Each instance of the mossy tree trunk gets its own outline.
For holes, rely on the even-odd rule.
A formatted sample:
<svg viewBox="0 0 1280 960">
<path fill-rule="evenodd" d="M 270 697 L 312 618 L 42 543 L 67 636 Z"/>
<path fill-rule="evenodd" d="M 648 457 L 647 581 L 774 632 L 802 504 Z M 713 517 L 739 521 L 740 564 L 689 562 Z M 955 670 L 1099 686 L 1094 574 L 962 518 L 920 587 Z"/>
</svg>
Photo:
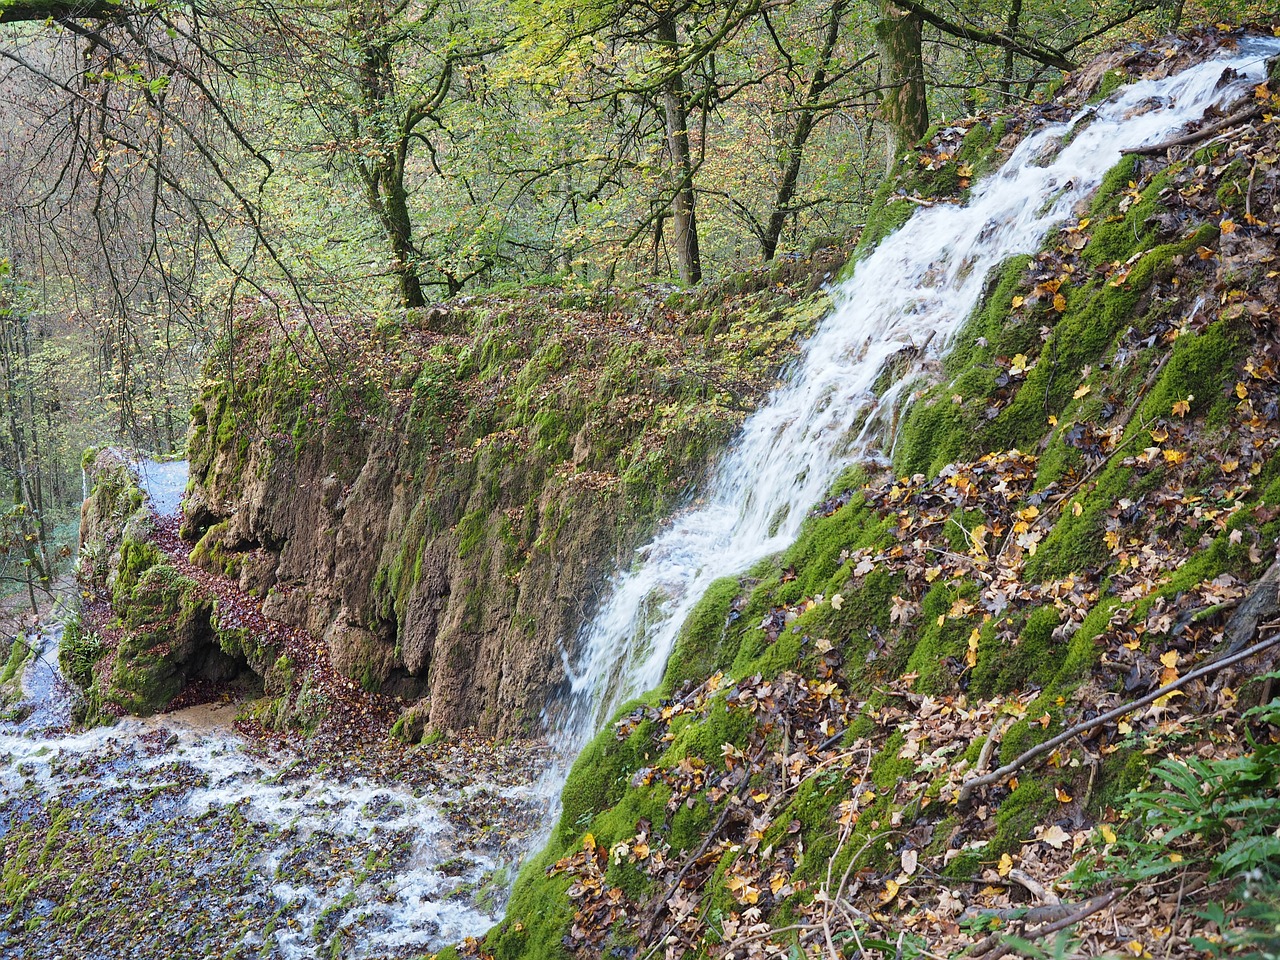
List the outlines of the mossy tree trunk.
<svg viewBox="0 0 1280 960">
<path fill-rule="evenodd" d="M 1001 103 L 1010 104 L 1013 100 L 1012 89 L 1014 81 L 1015 57 L 1015 51 L 1011 46 L 1004 50 L 1003 67 L 1003 74 L 1000 81 Z M 1012 0 L 1009 11 L 1006 24 L 1006 34 L 1011 37 L 1016 36 L 1018 32 L 1023 0 Z"/>
<path fill-rule="evenodd" d="M 349 116 L 353 141 L 372 140 L 373 149 L 357 162 L 368 205 L 382 226 L 393 257 L 392 272 L 396 278 L 401 305 L 407 308 L 424 307 L 426 302 L 419 271 L 420 255 L 414 238 L 405 171 L 414 128 L 443 104 L 451 82 L 451 61 L 446 60 L 432 101 L 413 105 L 401 114 L 396 107 L 396 81 L 391 14 L 378 0 L 353 7 L 349 29 L 359 54 L 358 73 L 359 108 Z"/>
<path fill-rule="evenodd" d="M 877 42 L 884 67 L 883 81 L 886 88 L 879 109 L 889 128 L 888 160 L 890 168 L 901 150 L 920 139 L 928 128 L 928 112 L 922 53 L 922 21 L 919 15 L 898 6 L 890 0 L 883 0 L 881 20 L 876 25 Z"/>
</svg>

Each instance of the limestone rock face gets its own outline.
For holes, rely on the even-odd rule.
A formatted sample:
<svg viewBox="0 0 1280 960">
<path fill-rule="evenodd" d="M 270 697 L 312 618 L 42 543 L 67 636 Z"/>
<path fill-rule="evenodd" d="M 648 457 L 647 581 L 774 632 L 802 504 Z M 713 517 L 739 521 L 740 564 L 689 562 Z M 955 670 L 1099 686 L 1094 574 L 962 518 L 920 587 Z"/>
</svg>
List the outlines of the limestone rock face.
<svg viewBox="0 0 1280 960">
<path fill-rule="evenodd" d="M 183 532 L 197 562 L 239 578 L 240 586 L 263 597 L 263 611 L 322 638 L 335 665 L 367 688 L 430 704 L 430 733 L 473 726 L 490 735 L 538 731 L 541 713 L 565 680 L 564 660 L 614 570 L 663 515 L 695 494 L 709 467 L 830 303 L 820 284 L 840 265 L 841 250 L 806 262 L 786 262 L 683 293 L 657 286 L 625 302 L 556 290 L 456 299 L 441 316 L 409 316 L 381 326 L 334 320 L 309 329 L 324 345 L 314 356 L 270 321 L 244 320 L 225 368 L 213 357 L 189 438 L 191 477 Z"/>
<path fill-rule="evenodd" d="M 469 462 L 440 462 L 424 475 L 412 476 L 397 449 L 404 446 L 396 435 L 338 436 L 327 434 L 296 452 L 254 441 L 240 460 L 234 450 L 192 447 L 193 506 L 188 508 L 187 535 L 201 538 L 194 556 L 218 558 L 226 569 L 238 568 L 242 588 L 264 594 L 263 614 L 304 627 L 325 642 L 335 667 L 367 688 L 413 700 L 430 697 L 430 727 L 442 731 L 475 725 L 488 734 L 504 735 L 535 730 L 541 709 L 564 678 L 561 644 L 571 639 L 596 598 L 599 580 L 635 537 L 618 519 L 626 513 L 621 491 L 587 489 L 571 477 L 549 476 L 537 462 L 510 463 L 506 447 L 480 452 Z"/>
</svg>

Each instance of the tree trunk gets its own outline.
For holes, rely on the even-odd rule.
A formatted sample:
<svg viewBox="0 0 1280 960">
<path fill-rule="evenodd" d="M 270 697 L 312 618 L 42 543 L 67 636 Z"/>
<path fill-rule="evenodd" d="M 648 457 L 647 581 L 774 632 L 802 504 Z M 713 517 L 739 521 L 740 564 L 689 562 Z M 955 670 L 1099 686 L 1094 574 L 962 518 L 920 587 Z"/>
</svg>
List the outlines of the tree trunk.
<svg viewBox="0 0 1280 960">
<path fill-rule="evenodd" d="M 1007 104 L 1012 102 L 1013 73 L 1015 65 L 1015 52 L 1011 47 L 1005 49 L 1003 67 L 1003 76 L 1000 82 L 1001 97 L 1002 103 Z M 1012 0 L 1006 26 L 1006 32 L 1009 37 L 1013 37 L 1017 35 L 1023 0 Z"/>
<path fill-rule="evenodd" d="M 392 272 L 396 275 L 401 305 L 407 308 L 425 307 L 426 303 L 418 270 L 417 253 L 413 240 L 413 228 L 405 182 L 405 168 L 409 135 L 402 118 L 397 117 L 393 127 L 387 113 L 393 109 L 395 89 L 395 68 L 392 58 L 391 41 L 387 35 L 388 12 L 381 3 L 375 1 L 359 7 L 353 12 L 352 33 L 360 48 L 359 79 L 364 121 L 354 120 L 356 137 L 374 135 L 381 137 L 375 158 L 360 165 L 368 201 L 383 226 L 393 257 Z"/>
<path fill-rule="evenodd" d="M 688 113 L 682 74 L 674 66 L 678 58 L 676 26 L 673 13 L 666 12 L 659 15 L 657 30 L 658 43 L 668 51 L 673 68 L 662 84 L 662 98 L 675 183 L 672 205 L 673 237 L 680 279 L 687 284 L 697 284 L 701 279 L 701 266 L 696 219 L 692 161 L 689 144 Z"/>
<path fill-rule="evenodd" d="M 386 188 L 383 200 L 386 225 L 393 255 L 395 259 L 393 268 L 398 276 L 401 304 L 407 308 L 420 308 L 426 305 L 416 261 L 417 255 L 412 236 L 412 223 L 403 176 L 394 166 L 385 178 Z"/>
<path fill-rule="evenodd" d="M 813 109 L 807 109 L 800 113 L 787 150 L 781 158 L 783 162 L 779 184 L 769 222 L 761 239 L 764 261 L 770 261 L 775 257 L 789 207 L 797 191 L 805 145 L 817 122 L 817 112 Z M 829 18 L 818 60 L 806 92 L 803 105 L 816 108 L 828 86 L 827 70 L 839 39 L 840 28 L 847 0 L 835 0 L 830 9 Z"/>
<path fill-rule="evenodd" d="M 889 127 L 888 161 L 890 170 L 901 151 L 919 140 L 928 128 L 928 113 L 922 51 L 922 22 L 918 15 L 898 7 L 890 0 L 883 0 L 882 18 L 875 27 L 880 54 L 885 67 L 884 81 L 887 88 L 881 103 L 881 112 Z"/>
</svg>

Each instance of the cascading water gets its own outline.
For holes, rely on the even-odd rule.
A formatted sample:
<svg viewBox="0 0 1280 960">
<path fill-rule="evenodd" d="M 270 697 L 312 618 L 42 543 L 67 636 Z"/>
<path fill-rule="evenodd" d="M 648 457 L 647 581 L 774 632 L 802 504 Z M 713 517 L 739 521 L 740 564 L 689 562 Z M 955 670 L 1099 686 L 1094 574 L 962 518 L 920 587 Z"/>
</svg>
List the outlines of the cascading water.
<svg viewBox="0 0 1280 960">
<path fill-rule="evenodd" d="M 867 456 L 876 425 L 875 409 L 892 409 L 911 374 L 879 398 L 871 390 L 887 359 L 909 345 L 919 348 L 917 362 L 942 351 L 977 304 L 989 272 L 1012 255 L 1035 252 L 1050 229 L 1061 223 L 1096 187 L 1125 150 L 1169 138 L 1210 109 L 1230 102 L 1265 77 L 1265 60 L 1280 44 L 1256 39 L 1164 80 L 1133 83 L 1102 104 L 1085 108 L 1067 122 L 1048 125 L 1027 137 L 998 172 L 977 186 L 966 206 L 941 205 L 921 210 L 858 265 L 854 274 L 836 293 L 837 305 L 809 342 L 791 378 L 745 424 L 736 443 L 714 475 L 704 502 L 678 517 L 640 552 L 634 568 L 616 578 L 609 597 L 579 638 L 580 657 L 569 668 L 571 690 L 557 729 L 563 754 L 569 760 L 624 699 L 658 685 L 683 621 L 714 579 L 738 573 L 792 543 L 808 511 L 849 464 Z"/>
</svg>

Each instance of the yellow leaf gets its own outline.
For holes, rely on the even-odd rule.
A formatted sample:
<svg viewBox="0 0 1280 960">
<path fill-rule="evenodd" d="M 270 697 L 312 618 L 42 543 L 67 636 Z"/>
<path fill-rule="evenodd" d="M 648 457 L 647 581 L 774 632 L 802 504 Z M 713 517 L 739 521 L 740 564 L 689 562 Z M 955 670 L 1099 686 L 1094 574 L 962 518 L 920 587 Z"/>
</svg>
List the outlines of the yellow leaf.
<svg viewBox="0 0 1280 960">
<path fill-rule="evenodd" d="M 1008 876 L 1014 865 L 1011 857 L 1007 852 L 1001 855 L 997 868 L 999 876 L 1004 877 Z"/>
<path fill-rule="evenodd" d="M 1163 443 L 1168 440 L 1169 434 L 1167 429 L 1161 427 L 1149 432 L 1154 443 L 1158 444 Z"/>
<path fill-rule="evenodd" d="M 1117 727 L 1117 731 L 1123 736 L 1127 736 L 1132 733 L 1132 728 L 1130 724 L 1123 720 L 1118 722 Z"/>
<path fill-rule="evenodd" d="M 879 900 L 882 905 L 886 905 L 896 897 L 900 889 L 900 885 L 894 880 L 891 879 L 886 881 L 886 885 L 885 889 L 880 895 Z"/>
<path fill-rule="evenodd" d="M 1220 225 L 1220 229 L 1223 234 L 1229 234 L 1233 232 L 1238 228 L 1235 222 L 1229 218 L 1221 220 Z"/>
<path fill-rule="evenodd" d="M 1177 650 L 1170 650 L 1165 653 L 1160 655 L 1159 660 L 1163 666 L 1169 668 L 1176 667 L 1179 656 Z"/>
<path fill-rule="evenodd" d="M 1194 400 L 1194 395 L 1190 394 L 1183 400 L 1175 401 L 1172 407 L 1172 413 L 1179 417 L 1184 417 L 1190 411 L 1190 402 Z"/>
<path fill-rule="evenodd" d="M 1017 309 L 1021 308 L 1025 302 L 1025 297 L 1021 296 L 1014 296 L 1012 299 L 1012 308 Z"/>
<path fill-rule="evenodd" d="M 1239 468 L 1239 461 L 1233 458 L 1224 461 L 1221 466 L 1223 472 L 1228 474 L 1234 472 Z"/>
<path fill-rule="evenodd" d="M 1241 399 L 1246 399 L 1248 396 L 1248 388 L 1246 384 L 1242 382 L 1237 382 L 1235 389 L 1237 397 Z"/>
<path fill-rule="evenodd" d="M 1067 305 L 1066 298 L 1060 293 L 1054 295 L 1053 306 L 1054 310 L 1060 313 L 1065 312 Z"/>
<path fill-rule="evenodd" d="M 1074 501 L 1072 504 L 1072 514 L 1077 517 L 1082 515 L 1083 509 L 1082 504 L 1078 501 Z"/>
<path fill-rule="evenodd" d="M 1169 450 L 1167 449 L 1163 451 L 1163 457 L 1166 462 L 1175 465 L 1185 461 L 1187 457 L 1187 453 L 1183 451 Z"/>
<path fill-rule="evenodd" d="M 1085 396 L 1091 392 L 1091 386 L 1087 384 L 1083 384 L 1074 391 L 1073 396 L 1074 399 L 1079 399 Z"/>
<path fill-rule="evenodd" d="M 1116 842 L 1117 837 L 1114 831 L 1109 825 L 1104 823 L 1099 825 L 1099 831 L 1103 838 L 1105 843 L 1110 844 Z"/>
<path fill-rule="evenodd" d="M 1168 855 L 1169 860 L 1173 863 L 1179 863 L 1183 861 L 1183 858 L 1181 854 L 1174 852 Z"/>
<path fill-rule="evenodd" d="M 1059 787 L 1055 787 L 1055 795 L 1059 803 L 1069 803 L 1073 799 L 1071 795 Z"/>
<path fill-rule="evenodd" d="M 1058 423 L 1058 418 L 1051 414 L 1048 418 L 1048 422 L 1051 427 L 1056 427 Z"/>
<path fill-rule="evenodd" d="M 785 874 L 777 873 L 770 878 L 770 889 L 773 894 L 777 895 L 779 891 L 787 882 L 787 878 Z"/>
</svg>

